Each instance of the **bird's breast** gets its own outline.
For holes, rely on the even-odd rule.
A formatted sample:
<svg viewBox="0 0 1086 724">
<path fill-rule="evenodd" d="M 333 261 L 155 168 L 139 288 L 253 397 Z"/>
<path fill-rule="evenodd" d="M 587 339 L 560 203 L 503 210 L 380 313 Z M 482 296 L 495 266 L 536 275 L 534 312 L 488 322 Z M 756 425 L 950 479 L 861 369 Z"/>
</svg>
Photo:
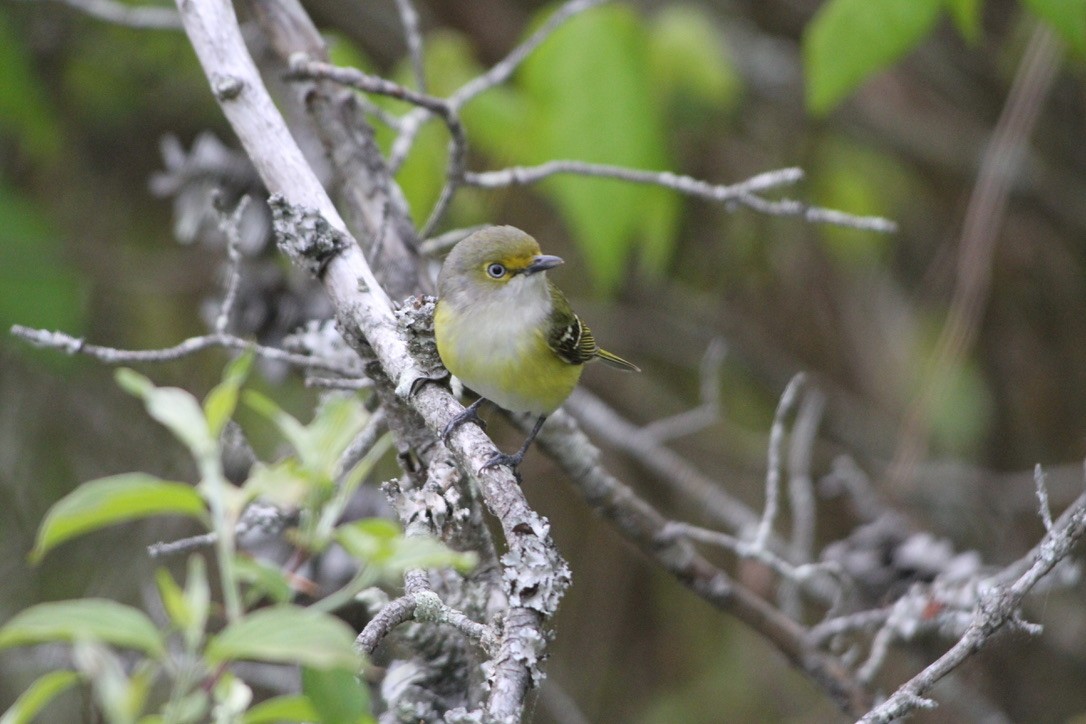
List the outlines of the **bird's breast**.
<svg viewBox="0 0 1086 724">
<path fill-rule="evenodd" d="M 580 376 L 581 366 L 566 363 L 556 356 L 547 344 L 544 332 L 549 310 L 541 305 L 537 309 L 509 303 L 480 303 L 459 309 L 442 299 L 435 310 L 435 333 L 438 350 L 445 366 L 469 388 L 502 407 L 513 412 L 530 412 L 536 415 L 549 414 L 559 407 L 575 386 Z"/>
</svg>

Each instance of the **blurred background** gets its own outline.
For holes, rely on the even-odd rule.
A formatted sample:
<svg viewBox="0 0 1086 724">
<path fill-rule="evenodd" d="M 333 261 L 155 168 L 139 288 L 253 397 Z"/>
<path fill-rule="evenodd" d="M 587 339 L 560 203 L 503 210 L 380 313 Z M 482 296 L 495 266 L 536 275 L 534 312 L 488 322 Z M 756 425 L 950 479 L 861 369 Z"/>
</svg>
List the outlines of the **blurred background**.
<svg viewBox="0 0 1086 724">
<path fill-rule="evenodd" d="M 1021 155 L 1005 206 L 980 210 L 995 232 L 963 255 L 963 230 L 984 157 L 1015 80 L 1043 28 L 1017 1 L 956 2 L 920 34 L 917 46 L 836 105 L 813 99 L 803 63 L 814 51 L 802 41 L 824 4 L 815 0 L 673 2 L 610 3 L 571 22 L 533 55 L 510 81 L 465 108 L 473 171 L 572 158 L 678 172 L 727 184 L 776 168 L 799 166 L 806 179 L 778 194 L 851 213 L 885 215 L 901 226 L 894 235 L 805 223 L 605 180 L 577 179 L 496 191 L 462 190 L 441 230 L 493 222 L 524 227 L 568 263 L 554 275 L 603 345 L 644 368 L 636 377 L 591 367 L 584 384 L 631 422 L 642 425 L 701 405 L 699 366 L 716 339 L 726 352 L 712 376 L 721 389 L 717 421 L 668 444 L 729 493 L 761 510 L 769 426 L 780 394 L 793 374 L 804 370 L 827 397 L 811 468 L 816 481 L 844 454 L 866 472 L 880 501 L 959 550 L 978 549 L 991 564 L 1005 565 L 1028 551 L 1042 535 L 1033 489 L 1033 465 L 1044 465 L 1057 513 L 1082 490 L 1086 439 L 1086 82 L 1081 55 L 1055 50 L 1051 79 L 1023 105 L 1038 117 L 1011 145 Z M 115 27 L 60 2 L 2 0 L 0 7 L 0 330 L 16 324 L 62 330 L 98 344 L 127 348 L 165 347 L 203 331 L 221 291 L 224 250 L 192 208 L 205 208 L 208 194 L 173 195 L 177 158 L 210 132 L 229 148 L 236 145 L 182 32 Z M 523 468 L 529 501 L 549 519 L 575 579 L 557 618 L 546 685 L 534 709 L 535 722 L 836 721 L 838 711 L 757 635 L 721 615 L 646 561 L 585 508 L 545 457 L 534 451 Z M 142 546 L 187 533 L 178 523 L 126 526 L 79 539 L 31 568 L 25 559 L 47 506 L 84 480 L 138 469 L 181 481 L 195 478 L 186 455 L 94 361 L 30 348 L 4 332 L 0 344 L 0 622 L 34 602 L 88 595 L 144 602 L 153 568 Z M 1042 637 L 1007 636 L 965 666 L 952 687 L 936 691 L 944 706 L 918 721 L 971 721 L 999 711 L 1012 721 L 1069 721 L 1086 716 L 1086 589 L 1082 585 L 1035 600 L 1028 617 L 1046 626 Z M 507 53 L 556 6 L 523 0 L 419 1 L 430 93 L 447 94 Z M 275 256 L 254 210 L 237 332 L 274 342 L 323 307 L 318 294 Z M 402 31 L 393 1 L 304 3 L 331 42 L 334 60 L 411 83 Z M 442 183 L 445 129 L 430 123 L 398 176 L 418 224 L 424 221 Z M 675 519 L 706 524 L 703 507 L 601 440 L 607 464 L 635 490 Z M 65 652 L 46 648 L 0 651 L 0 709 L 42 670 L 63 664 Z M 228 355 L 214 351 L 140 371 L 202 396 L 217 380 Z M 251 383 L 306 420 L 318 395 L 284 370 L 268 368 Z M 894 654 L 879 682 L 891 691 L 947 645 L 934 637 Z M 847 535 L 857 521 L 841 500 L 827 495 L 818 501 L 818 547 Z M 500 446 L 513 447 L 520 434 L 501 423 L 491 428 Z M 771 593 L 762 573 L 740 566 L 737 575 Z M 233 192 L 250 190 L 242 172 Z M 960 323 L 948 344 L 947 319 Z"/>
</svg>

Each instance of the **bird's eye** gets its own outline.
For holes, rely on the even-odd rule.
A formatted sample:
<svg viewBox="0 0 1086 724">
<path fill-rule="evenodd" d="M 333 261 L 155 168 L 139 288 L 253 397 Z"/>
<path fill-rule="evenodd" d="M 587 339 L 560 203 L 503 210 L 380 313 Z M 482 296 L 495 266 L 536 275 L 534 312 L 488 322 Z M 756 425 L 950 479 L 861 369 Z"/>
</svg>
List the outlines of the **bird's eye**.
<svg viewBox="0 0 1086 724">
<path fill-rule="evenodd" d="M 487 266 L 486 272 L 492 279 L 499 279 L 506 275 L 507 271 L 505 266 L 499 263 L 492 263 Z"/>
</svg>

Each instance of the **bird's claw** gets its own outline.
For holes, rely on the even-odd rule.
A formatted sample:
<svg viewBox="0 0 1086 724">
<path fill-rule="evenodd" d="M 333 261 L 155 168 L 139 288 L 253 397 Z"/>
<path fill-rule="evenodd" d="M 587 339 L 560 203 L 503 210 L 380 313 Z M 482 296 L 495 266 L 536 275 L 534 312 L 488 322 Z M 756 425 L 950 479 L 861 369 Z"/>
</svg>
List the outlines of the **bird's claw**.
<svg viewBox="0 0 1086 724">
<path fill-rule="evenodd" d="M 489 457 L 479 469 L 480 474 L 489 469 L 501 466 L 508 466 L 519 481 L 520 477 L 519 472 L 519 467 L 524 457 L 523 453 L 511 455 L 502 452 L 498 452 Z"/>
<path fill-rule="evenodd" d="M 446 425 L 441 434 L 442 442 L 447 444 L 452 433 L 461 426 L 469 422 L 474 422 L 485 432 L 487 428 L 487 424 L 477 413 L 478 402 L 476 402 L 457 415 Z"/>
</svg>

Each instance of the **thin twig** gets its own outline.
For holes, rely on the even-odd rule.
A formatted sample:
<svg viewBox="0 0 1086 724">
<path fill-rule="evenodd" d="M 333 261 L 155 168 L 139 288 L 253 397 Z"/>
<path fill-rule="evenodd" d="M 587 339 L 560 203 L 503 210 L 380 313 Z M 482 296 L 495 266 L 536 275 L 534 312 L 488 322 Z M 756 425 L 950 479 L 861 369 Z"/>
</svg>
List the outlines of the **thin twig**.
<svg viewBox="0 0 1086 724">
<path fill-rule="evenodd" d="M 553 14 L 531 35 L 485 73 L 468 82 L 449 97 L 449 107 L 458 112 L 468 101 L 487 90 L 505 82 L 530 53 L 534 50 L 562 24 L 577 14 L 607 0 L 569 0 Z M 401 118 L 401 133 L 393 143 L 389 155 L 389 165 L 394 174 L 409 154 L 420 129 L 430 116 L 431 110 L 420 107 Z"/>
<path fill-rule="evenodd" d="M 1014 624 L 1020 621 L 1018 614 L 1022 601 L 1032 588 L 1060 562 L 1068 556 L 1086 531 L 1086 493 L 1065 512 L 1036 548 L 1032 564 L 1021 576 L 1008 585 L 996 584 L 982 593 L 971 623 L 958 642 L 942 656 L 899 688 L 891 697 L 865 715 L 861 721 L 869 724 L 890 722 L 906 715 L 918 708 L 932 708 L 936 703 L 925 696 L 935 684 L 987 644 L 999 630 L 1009 623 Z M 1025 630 L 1035 634 L 1038 627 L 1026 626 Z"/>
<path fill-rule="evenodd" d="M 788 492 L 791 512 L 792 528 L 789 559 L 796 561 L 811 561 L 814 556 L 815 524 L 816 517 L 814 492 L 811 471 L 811 459 L 818 429 L 826 403 L 826 397 L 820 390 L 810 387 L 804 396 L 796 415 L 789 451 L 789 461 Z M 787 584 L 780 588 L 781 608 L 798 620 L 801 615 L 798 586 Z"/>
<path fill-rule="evenodd" d="M 701 431 L 719 419 L 720 405 L 720 370 L 726 351 L 726 345 L 722 339 L 716 338 L 709 345 L 699 367 L 700 395 L 700 404 L 694 408 L 669 417 L 656 420 L 642 427 L 637 434 L 639 442 L 650 441 L 660 444 Z"/>
<path fill-rule="evenodd" d="M 238 202 L 233 211 L 228 213 L 223 209 L 219 210 L 220 218 L 219 222 L 220 228 L 225 234 L 227 238 L 227 248 L 228 262 L 226 290 L 221 307 L 214 326 L 215 332 L 224 335 L 235 305 L 240 282 L 240 264 L 241 260 L 240 243 L 240 227 L 241 219 L 251 200 L 250 195 L 244 195 Z"/>
<path fill-rule="evenodd" d="M 530 167 L 513 167 L 497 171 L 465 174 L 464 183 L 468 185 L 490 188 L 532 184 L 557 174 L 572 174 L 615 179 L 629 182 L 662 186 L 690 196 L 718 203 L 739 204 L 768 215 L 779 216 L 798 216 L 810 223 L 823 223 L 884 233 L 895 233 L 898 225 L 891 220 L 875 216 L 858 216 L 835 210 L 813 206 L 791 199 L 767 200 L 754 194 L 768 189 L 793 184 L 803 178 L 803 171 L 798 168 L 786 168 L 759 174 L 739 183 L 728 185 L 712 184 L 689 176 L 663 171 L 649 171 L 571 160 L 557 160 Z"/>
<path fill-rule="evenodd" d="M 1051 531 L 1053 525 L 1053 521 L 1047 487 L 1047 476 L 1040 464 L 1035 465 L 1034 478 L 1036 493 L 1038 500 L 1039 513 L 1046 531 Z"/>
<path fill-rule="evenodd" d="M 182 30 L 181 18 L 174 8 L 149 6 L 133 6 L 111 0 L 57 0 L 94 18 L 118 25 L 139 29 Z"/>
<path fill-rule="evenodd" d="M 419 92 L 425 93 L 427 87 L 425 75 L 422 36 L 420 30 L 419 16 L 411 0 L 396 0 L 396 5 L 404 30 L 404 35 L 415 80 Z"/>
<path fill-rule="evenodd" d="M 341 67 L 311 59 L 302 52 L 291 57 L 288 77 L 312 80 L 321 79 L 328 80 L 371 93 L 395 98 L 428 110 L 441 118 L 450 132 L 450 138 L 445 182 L 427 220 L 419 230 L 419 236 L 426 239 L 440 222 L 448 208 L 456 191 L 463 181 L 466 169 L 467 138 L 457 110 L 449 101 L 409 89 L 402 85 L 377 76 L 372 76 L 354 68 Z"/>
<path fill-rule="evenodd" d="M 265 359 L 281 362 L 308 369 L 317 369 L 352 377 L 357 376 L 357 371 L 314 357 L 286 352 L 282 350 L 258 344 L 230 334 L 211 334 L 189 338 L 172 347 L 150 350 L 126 350 L 86 343 L 84 339 L 71 336 L 63 332 L 29 328 L 21 325 L 13 325 L 10 331 L 14 335 L 38 347 L 56 349 L 71 355 L 82 354 L 109 365 L 170 362 L 210 348 L 222 348 L 249 351 Z"/>
<path fill-rule="evenodd" d="M 785 434 L 785 424 L 784 419 L 794 406 L 799 390 L 806 380 L 805 373 L 798 373 L 789 382 L 780 398 L 771 428 L 767 454 L 766 495 L 764 510 L 752 543 L 755 548 L 764 548 L 769 538 L 773 524 L 779 509 L 779 496 L 781 472 L 781 450 Z"/>
</svg>

